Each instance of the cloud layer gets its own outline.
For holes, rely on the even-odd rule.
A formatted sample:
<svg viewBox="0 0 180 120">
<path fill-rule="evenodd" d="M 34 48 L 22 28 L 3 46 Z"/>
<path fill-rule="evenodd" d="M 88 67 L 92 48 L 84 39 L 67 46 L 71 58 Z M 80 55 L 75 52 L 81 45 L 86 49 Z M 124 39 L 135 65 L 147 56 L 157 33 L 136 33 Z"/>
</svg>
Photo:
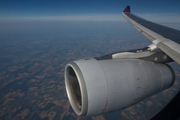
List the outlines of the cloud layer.
<svg viewBox="0 0 180 120">
<path fill-rule="evenodd" d="M 18 21 L 22 20 L 29 21 L 27 20 L 44 21 L 126 21 L 124 17 L 120 14 L 92 14 L 90 15 L 72 15 L 56 16 L 41 16 L 33 17 L 26 16 L 28 17 L 10 17 L 0 18 L 0 20 L 18 20 Z M 155 14 L 135 14 L 146 19 L 147 20 L 155 22 L 167 22 L 176 23 L 180 23 L 180 16 L 179 14 L 169 13 L 159 13 Z"/>
</svg>

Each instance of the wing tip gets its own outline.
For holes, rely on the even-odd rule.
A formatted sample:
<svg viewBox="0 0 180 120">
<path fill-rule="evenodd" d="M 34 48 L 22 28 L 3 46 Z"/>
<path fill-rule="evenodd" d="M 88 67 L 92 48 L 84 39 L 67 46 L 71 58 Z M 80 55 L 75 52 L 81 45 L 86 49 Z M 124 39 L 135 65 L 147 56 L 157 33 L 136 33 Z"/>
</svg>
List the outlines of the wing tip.
<svg viewBox="0 0 180 120">
<path fill-rule="evenodd" d="M 123 12 L 130 12 L 130 6 L 128 5 L 124 10 Z"/>
</svg>

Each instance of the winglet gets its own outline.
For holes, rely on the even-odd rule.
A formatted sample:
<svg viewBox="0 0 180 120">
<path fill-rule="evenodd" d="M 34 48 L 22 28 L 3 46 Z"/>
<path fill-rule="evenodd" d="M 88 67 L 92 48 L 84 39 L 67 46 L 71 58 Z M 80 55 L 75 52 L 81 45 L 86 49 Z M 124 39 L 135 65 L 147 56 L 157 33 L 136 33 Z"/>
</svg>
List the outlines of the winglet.
<svg viewBox="0 0 180 120">
<path fill-rule="evenodd" d="M 123 12 L 130 12 L 130 6 L 127 6 Z"/>
</svg>

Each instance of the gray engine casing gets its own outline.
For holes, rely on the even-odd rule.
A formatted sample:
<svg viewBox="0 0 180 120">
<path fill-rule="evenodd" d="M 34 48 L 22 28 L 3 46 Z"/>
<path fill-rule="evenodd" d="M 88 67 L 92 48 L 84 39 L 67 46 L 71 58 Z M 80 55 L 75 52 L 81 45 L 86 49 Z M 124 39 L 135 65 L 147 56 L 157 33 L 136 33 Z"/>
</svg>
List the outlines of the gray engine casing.
<svg viewBox="0 0 180 120">
<path fill-rule="evenodd" d="M 98 115 L 118 110 L 123 109 L 132 105 L 146 98 L 172 86 L 175 80 L 175 76 L 174 71 L 171 67 L 165 64 L 157 64 L 153 62 L 137 59 L 121 59 L 101 60 L 97 60 L 93 58 L 88 59 L 83 59 L 72 62 L 66 65 L 65 72 L 65 84 L 68 97 L 71 105 L 76 114 L 83 116 Z"/>
</svg>

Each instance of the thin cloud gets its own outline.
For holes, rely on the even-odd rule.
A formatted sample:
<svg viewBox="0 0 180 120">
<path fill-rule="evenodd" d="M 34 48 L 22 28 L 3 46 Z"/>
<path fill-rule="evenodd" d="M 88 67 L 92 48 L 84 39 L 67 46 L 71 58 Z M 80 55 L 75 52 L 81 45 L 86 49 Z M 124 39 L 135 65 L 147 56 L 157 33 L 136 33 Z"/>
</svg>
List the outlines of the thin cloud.
<svg viewBox="0 0 180 120">
<path fill-rule="evenodd" d="M 120 14 L 92 14 L 90 15 L 74 15 L 56 16 L 48 16 L 26 17 L 10 17 L 2 18 L 1 16 L 0 20 L 10 20 L 27 21 L 32 21 L 30 20 L 39 21 L 126 21 L 124 17 Z M 147 20 L 154 22 L 163 22 L 176 23 L 180 23 L 180 14 L 172 13 L 148 13 L 144 14 L 140 13 L 142 14 L 135 14 L 146 19 Z"/>
<path fill-rule="evenodd" d="M 36 17 L 31 17 L 28 19 L 33 19 L 44 20 L 48 20 L 63 21 L 122 21 L 122 17 L 119 15 L 74 15 L 70 16 L 52 16 Z"/>
<path fill-rule="evenodd" d="M 48 16 L 32 17 L 20 17 L 6 18 L 3 19 L 21 20 L 36 20 L 51 21 L 125 21 L 125 20 L 122 15 L 118 14 L 117 15 L 107 14 L 96 14 L 92 15 L 74 15 L 58 16 Z"/>
</svg>

